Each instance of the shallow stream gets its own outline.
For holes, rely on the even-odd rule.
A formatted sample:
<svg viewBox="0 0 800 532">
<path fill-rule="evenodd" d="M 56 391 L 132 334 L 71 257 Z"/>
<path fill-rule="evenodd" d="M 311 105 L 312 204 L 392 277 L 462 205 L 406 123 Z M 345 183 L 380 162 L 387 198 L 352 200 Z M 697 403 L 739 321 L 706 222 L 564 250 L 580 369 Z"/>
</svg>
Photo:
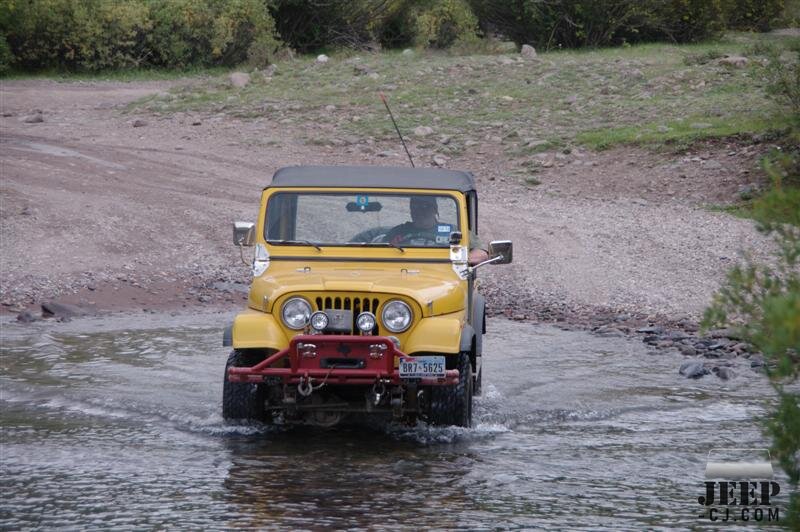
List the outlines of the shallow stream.
<svg viewBox="0 0 800 532">
<path fill-rule="evenodd" d="M 612 338 L 496 319 L 490 321 L 485 344 L 484 396 L 476 400 L 476 428 L 347 427 L 332 430 L 301 428 L 288 429 L 225 425 L 220 415 L 222 375 L 227 351 L 221 347 L 221 326 L 230 320 L 230 315 L 164 316 L 88 318 L 66 323 L 2 324 L 0 395 L 2 438 L 0 449 L 0 527 L 7 530 L 37 528 L 164 529 L 375 527 L 419 529 L 423 527 L 616 529 L 703 528 L 711 525 L 697 499 L 704 493 L 703 474 L 709 447 L 768 447 L 759 425 L 773 396 L 764 376 L 753 372 L 744 360 L 729 382 L 711 375 L 695 382 L 678 375 L 681 355 L 652 351 L 636 339 Z M 778 477 L 784 492 L 773 502 L 784 511 L 788 485 Z M 755 529 L 756 522 L 738 523 L 742 529 Z"/>
</svg>

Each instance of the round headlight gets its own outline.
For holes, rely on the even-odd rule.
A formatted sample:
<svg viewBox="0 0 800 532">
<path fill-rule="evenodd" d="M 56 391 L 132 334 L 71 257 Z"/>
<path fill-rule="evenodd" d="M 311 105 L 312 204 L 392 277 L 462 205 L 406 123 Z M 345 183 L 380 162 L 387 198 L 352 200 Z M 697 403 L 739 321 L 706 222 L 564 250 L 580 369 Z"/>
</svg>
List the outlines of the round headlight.
<svg viewBox="0 0 800 532">
<path fill-rule="evenodd" d="M 299 298 L 291 298 L 285 302 L 282 308 L 282 317 L 284 322 L 289 328 L 297 330 L 303 328 L 309 321 L 311 313 L 311 306 L 305 299 Z"/>
<path fill-rule="evenodd" d="M 328 316 L 323 312 L 319 311 L 312 314 L 310 318 L 310 323 L 312 328 L 319 331 L 323 331 L 327 328 L 329 321 Z"/>
<path fill-rule="evenodd" d="M 384 326 L 391 332 L 398 333 L 406 330 L 411 324 L 412 315 L 411 310 L 408 305 L 401 301 L 397 300 L 393 300 L 384 305 L 382 312 L 382 321 Z"/>
<path fill-rule="evenodd" d="M 359 330 L 365 333 L 371 332 L 374 328 L 376 323 L 376 318 L 372 313 L 368 312 L 363 312 L 358 315 L 356 323 Z"/>
</svg>

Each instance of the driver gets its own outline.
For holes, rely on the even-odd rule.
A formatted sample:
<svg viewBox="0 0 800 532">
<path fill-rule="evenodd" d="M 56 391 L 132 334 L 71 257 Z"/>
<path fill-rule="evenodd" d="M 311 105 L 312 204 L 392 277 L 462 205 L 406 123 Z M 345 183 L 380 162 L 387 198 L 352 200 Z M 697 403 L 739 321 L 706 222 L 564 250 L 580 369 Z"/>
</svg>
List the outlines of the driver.
<svg viewBox="0 0 800 532">
<path fill-rule="evenodd" d="M 410 201 L 410 211 L 411 221 L 396 226 L 389 231 L 383 240 L 396 245 L 417 241 L 419 241 L 424 245 L 431 242 L 436 242 L 437 234 L 436 230 L 438 211 L 436 198 L 431 196 L 413 196 Z M 488 253 L 482 248 L 476 234 L 470 234 L 469 264 L 474 265 L 488 259 Z"/>
</svg>

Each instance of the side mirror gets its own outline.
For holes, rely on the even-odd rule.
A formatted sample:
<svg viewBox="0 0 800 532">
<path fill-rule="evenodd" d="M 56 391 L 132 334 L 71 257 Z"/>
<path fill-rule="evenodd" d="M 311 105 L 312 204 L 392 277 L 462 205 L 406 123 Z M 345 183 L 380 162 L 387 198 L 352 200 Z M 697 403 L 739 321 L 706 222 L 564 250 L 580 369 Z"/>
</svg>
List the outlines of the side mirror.
<svg viewBox="0 0 800 532">
<path fill-rule="evenodd" d="M 233 223 L 233 241 L 236 246 L 253 246 L 255 242 L 255 223 L 237 221 Z"/>
<path fill-rule="evenodd" d="M 512 262 L 513 248 L 512 242 L 508 240 L 502 240 L 500 241 L 492 241 L 489 246 L 489 252 L 490 260 L 495 259 L 492 263 L 495 264 L 507 264 Z"/>
</svg>

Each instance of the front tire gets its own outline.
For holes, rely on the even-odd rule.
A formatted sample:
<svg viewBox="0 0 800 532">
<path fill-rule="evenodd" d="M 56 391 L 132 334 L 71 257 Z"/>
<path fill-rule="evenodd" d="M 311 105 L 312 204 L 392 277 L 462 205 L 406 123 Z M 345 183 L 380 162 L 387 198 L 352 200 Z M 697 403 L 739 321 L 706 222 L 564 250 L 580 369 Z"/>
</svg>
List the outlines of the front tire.
<svg viewBox="0 0 800 532">
<path fill-rule="evenodd" d="M 469 354 L 461 352 L 458 356 L 459 383 L 454 386 L 435 386 L 430 389 L 430 404 L 429 419 L 430 423 L 441 426 L 452 425 L 463 427 L 470 427 L 472 423 L 473 384 L 472 371 Z"/>
<path fill-rule="evenodd" d="M 260 357 L 242 350 L 233 350 L 230 355 L 226 364 L 223 385 L 222 416 L 227 421 L 269 421 L 269 417 L 265 408 L 266 388 L 264 384 L 244 383 L 233 383 L 228 381 L 228 368 L 233 367 L 248 367 L 254 365 L 260 361 Z"/>
</svg>

